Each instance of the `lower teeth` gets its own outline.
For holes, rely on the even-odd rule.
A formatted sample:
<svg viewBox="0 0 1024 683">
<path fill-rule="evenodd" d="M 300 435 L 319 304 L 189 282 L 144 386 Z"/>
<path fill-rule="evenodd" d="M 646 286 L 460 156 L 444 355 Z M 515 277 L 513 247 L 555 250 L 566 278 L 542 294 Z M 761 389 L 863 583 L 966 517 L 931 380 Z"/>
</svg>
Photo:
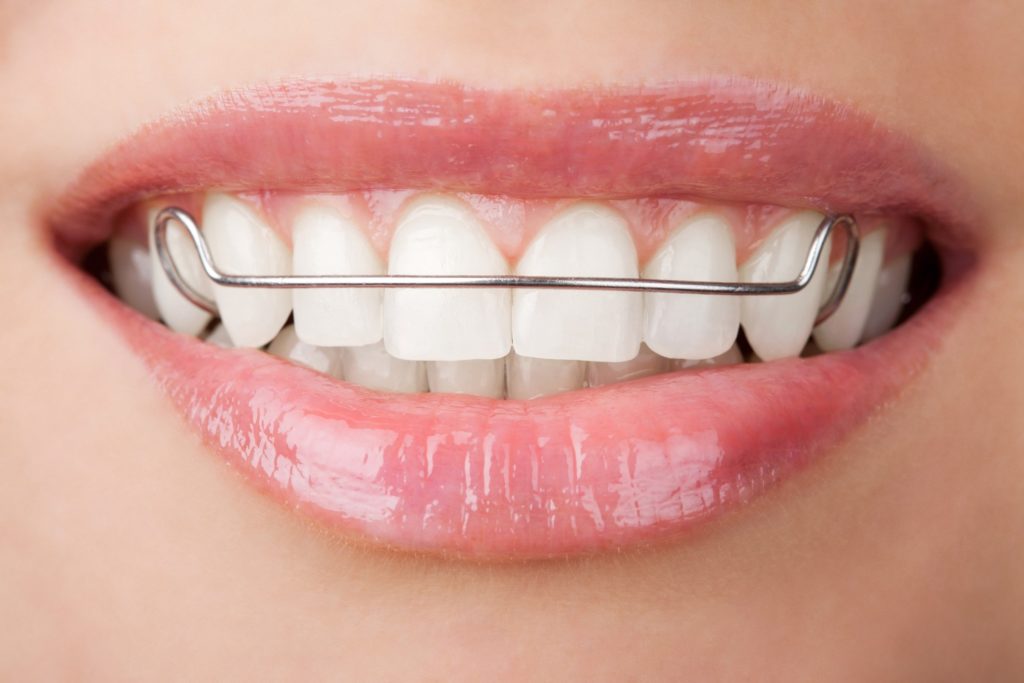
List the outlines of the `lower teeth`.
<svg viewBox="0 0 1024 683">
<path fill-rule="evenodd" d="M 412 361 L 399 359 L 388 354 L 381 342 L 359 347 L 315 347 L 299 340 L 292 325 L 287 325 L 265 349 L 267 353 L 333 377 L 375 390 L 399 393 L 444 393 L 476 395 L 491 398 L 532 399 L 587 387 L 599 387 L 681 370 L 692 370 L 743 363 L 744 356 L 738 344 L 720 356 L 697 361 L 667 359 L 658 355 L 644 345 L 635 360 L 609 363 L 529 358 L 513 353 L 506 357 L 492 360 L 438 361 Z M 218 324 L 204 338 L 205 342 L 231 347 L 224 325 Z"/>
</svg>

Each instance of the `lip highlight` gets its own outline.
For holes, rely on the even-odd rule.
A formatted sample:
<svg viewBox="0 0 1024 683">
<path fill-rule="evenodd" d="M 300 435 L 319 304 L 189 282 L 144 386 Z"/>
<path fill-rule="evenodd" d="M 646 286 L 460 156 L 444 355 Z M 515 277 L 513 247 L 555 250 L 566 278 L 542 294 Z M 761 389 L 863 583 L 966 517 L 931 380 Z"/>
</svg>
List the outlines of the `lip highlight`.
<svg viewBox="0 0 1024 683">
<path fill-rule="evenodd" d="M 344 384 L 255 351 L 223 350 L 174 333 L 121 306 L 95 283 L 79 278 L 79 289 L 125 337 L 173 402 L 209 445 L 270 494 L 363 539 L 405 549 L 493 559 L 546 557 L 602 550 L 673 537 L 764 490 L 827 451 L 901 390 L 925 366 L 957 297 L 943 290 L 908 323 L 881 339 L 851 351 L 809 358 L 671 374 L 526 402 L 443 395 L 387 396 Z M 455 85 L 396 82 L 300 82 L 261 87 L 220 96 L 146 128 L 91 167 L 52 212 L 50 222 L 65 253 L 76 254 L 110 235 L 116 213 L 149 197 L 215 188 L 240 191 L 342 191 L 379 188 L 419 188 L 532 197 L 590 197 L 693 196 L 850 212 L 899 213 L 942 224 L 939 241 L 970 221 L 961 186 L 903 139 L 841 105 L 781 86 L 720 79 L 663 88 L 530 93 L 472 90 Z"/>
</svg>

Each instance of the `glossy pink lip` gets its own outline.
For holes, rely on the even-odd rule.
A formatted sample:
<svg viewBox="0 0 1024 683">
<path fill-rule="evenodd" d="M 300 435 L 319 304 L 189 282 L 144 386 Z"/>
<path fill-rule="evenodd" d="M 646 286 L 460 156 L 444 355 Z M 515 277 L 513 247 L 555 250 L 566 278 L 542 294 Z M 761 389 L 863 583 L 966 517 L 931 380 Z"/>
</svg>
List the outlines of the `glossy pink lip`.
<svg viewBox="0 0 1024 683">
<path fill-rule="evenodd" d="M 814 358 L 665 376 L 526 403 L 440 395 L 396 396 L 370 393 L 252 351 L 224 351 L 172 333 L 122 307 L 90 282 L 80 288 L 124 334 L 177 405 L 210 445 L 267 490 L 357 535 L 398 547 L 488 558 L 549 556 L 617 547 L 674 534 L 755 494 L 825 451 L 921 369 L 956 298 L 945 292 L 904 328 L 861 349 Z M 907 142 L 842 106 L 782 87 L 728 79 L 651 89 L 522 93 L 401 82 L 293 83 L 231 93 L 149 127 L 90 168 L 50 217 L 62 245 L 71 254 L 107 236 L 116 211 L 147 196 L 206 188 L 340 190 L 373 187 L 439 187 L 483 193 L 534 196 L 628 196 L 688 194 L 840 210 L 904 212 L 962 227 L 968 214 L 959 186 Z"/>
</svg>

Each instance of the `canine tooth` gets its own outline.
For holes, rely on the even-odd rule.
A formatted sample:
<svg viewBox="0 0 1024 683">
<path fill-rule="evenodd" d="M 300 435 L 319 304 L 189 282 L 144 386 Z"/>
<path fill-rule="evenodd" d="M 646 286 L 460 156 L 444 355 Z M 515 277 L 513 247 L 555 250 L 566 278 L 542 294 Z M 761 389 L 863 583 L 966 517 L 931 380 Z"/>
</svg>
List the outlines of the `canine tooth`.
<svg viewBox="0 0 1024 683">
<path fill-rule="evenodd" d="M 873 232 L 862 239 L 855 269 L 845 296 L 837 310 L 824 322 L 816 327 L 813 334 L 814 340 L 819 348 L 824 352 L 848 349 L 854 347 L 861 339 L 869 313 L 876 282 L 881 268 L 886 240 L 886 231 L 881 229 Z M 830 267 L 828 282 L 823 297 L 828 297 L 838 279 L 842 266 L 841 261 Z"/>
<path fill-rule="evenodd" d="M 224 194 L 212 193 L 206 197 L 203 211 L 204 233 L 214 260 L 220 270 L 230 274 L 259 275 L 289 275 L 291 268 L 291 255 L 287 247 L 272 229 L 243 202 Z M 251 289 L 214 286 L 214 293 L 221 318 L 235 345 L 241 347 L 260 347 L 271 341 L 283 327 L 291 312 L 291 291 L 286 289 L 255 288 Z"/>
<path fill-rule="evenodd" d="M 331 206 L 308 205 L 299 212 L 293 224 L 293 273 L 307 275 L 382 275 L 384 270 L 381 260 L 360 228 Z M 357 346 L 378 342 L 382 337 L 382 292 L 378 289 L 297 289 L 292 292 L 296 335 L 306 343 L 321 346 Z"/>
<path fill-rule="evenodd" d="M 208 324 L 212 318 L 211 314 L 187 300 L 170 281 L 160 262 L 150 233 L 149 247 L 151 262 L 153 296 L 161 318 L 167 326 L 178 332 L 194 336 L 198 335 Z M 212 284 L 204 273 L 193 244 L 181 226 L 173 221 L 168 227 L 166 238 L 169 252 L 182 278 L 197 292 L 209 297 L 213 295 Z M 148 225 L 153 226 L 159 209 L 153 208 L 148 211 Z"/>
<path fill-rule="evenodd" d="M 672 358 L 698 359 L 715 357 L 729 349 L 736 339 L 740 320 L 740 301 L 735 297 L 661 293 L 647 293 L 645 297 L 644 341 L 659 355 Z M 662 246 L 644 270 L 644 279 L 661 279 L 732 282 L 737 280 L 735 249 L 730 226 L 719 217 L 704 215 L 688 221 Z"/>
<path fill-rule="evenodd" d="M 427 290 L 389 289 L 384 296 L 384 342 L 389 353 L 399 358 L 414 360 L 446 360 L 494 359 L 506 356 L 511 346 L 510 323 L 511 295 L 507 289 L 431 289 Z M 508 274 L 508 264 L 470 211 L 457 202 L 438 196 L 420 198 L 405 213 L 392 240 L 387 268 L 390 274 L 504 275 Z"/>
<path fill-rule="evenodd" d="M 107 252 L 113 288 L 120 299 L 133 309 L 154 320 L 160 318 L 154 297 L 152 281 L 152 262 L 146 246 L 133 240 L 118 236 L 111 239 L 107 247 Z"/>
<path fill-rule="evenodd" d="M 506 368 L 507 376 L 507 394 L 509 399 L 526 400 L 583 388 L 586 376 L 586 363 L 573 360 L 542 359 L 521 356 L 513 352 L 508 356 Z"/>
<path fill-rule="evenodd" d="M 214 328 L 204 339 L 205 342 L 222 348 L 234 348 L 230 336 L 223 324 L 218 323 Z"/>
<path fill-rule="evenodd" d="M 743 363 L 744 359 L 741 351 L 738 345 L 735 344 L 723 353 L 715 357 L 706 359 L 687 359 L 675 360 L 671 362 L 673 369 L 688 369 L 734 365 Z"/>
<path fill-rule="evenodd" d="M 468 394 L 493 398 L 502 398 L 505 393 L 505 358 L 457 361 L 433 361 L 427 363 L 428 386 L 431 392 L 442 393 Z"/>
<path fill-rule="evenodd" d="M 912 269 L 912 255 L 908 253 L 895 259 L 880 269 L 862 339 L 866 341 L 882 335 L 894 326 L 898 319 L 906 299 L 906 289 Z"/>
<path fill-rule="evenodd" d="M 513 299 L 513 341 L 517 354 L 534 358 L 565 359 L 605 362 L 627 361 L 638 355 L 642 334 L 643 296 L 635 292 L 566 291 L 516 289 Z M 553 218 L 535 237 L 520 260 L 517 269 L 517 274 L 532 276 L 597 276 L 636 278 L 638 274 L 636 250 L 622 217 L 610 208 L 591 202 L 580 202 Z"/>
<path fill-rule="evenodd" d="M 294 326 L 290 325 L 284 328 L 269 345 L 267 352 L 272 355 L 300 364 L 323 373 L 342 378 L 342 366 L 340 349 L 316 346 L 305 343 L 298 337 Z"/>
<path fill-rule="evenodd" d="M 586 382 L 589 387 L 596 387 L 641 378 L 663 372 L 669 368 L 669 360 L 657 354 L 645 345 L 642 345 L 637 357 L 629 361 L 609 363 L 600 363 L 592 362 L 587 365 Z"/>
<path fill-rule="evenodd" d="M 386 351 L 383 341 L 378 343 L 356 347 L 347 347 L 342 350 L 343 375 L 346 381 L 374 390 L 403 393 L 425 392 L 428 388 L 425 362 L 397 359 Z"/>
<path fill-rule="evenodd" d="M 827 277 L 827 265 L 830 248 L 827 244 L 810 284 L 798 293 L 771 296 L 742 296 L 741 319 L 749 343 L 759 358 L 766 361 L 798 356 L 809 338 L 821 301 Z M 816 230 L 823 217 L 819 213 L 804 211 L 789 218 L 777 228 L 740 269 L 740 279 L 745 282 L 769 282 L 791 280 L 798 275 L 806 258 Z"/>
</svg>

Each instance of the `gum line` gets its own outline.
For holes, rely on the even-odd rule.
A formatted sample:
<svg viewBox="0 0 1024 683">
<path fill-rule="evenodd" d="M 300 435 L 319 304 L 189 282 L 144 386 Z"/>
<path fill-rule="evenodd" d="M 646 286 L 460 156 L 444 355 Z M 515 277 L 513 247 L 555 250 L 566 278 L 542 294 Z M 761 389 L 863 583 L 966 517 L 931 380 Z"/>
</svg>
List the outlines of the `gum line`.
<svg viewBox="0 0 1024 683">
<path fill-rule="evenodd" d="M 652 197 L 597 200 L 610 206 L 626 220 L 642 267 L 682 221 L 699 213 L 714 213 L 723 217 L 733 229 L 737 263 L 743 263 L 780 222 L 800 209 L 764 204 L 746 204 Z M 333 194 L 305 194 L 281 191 L 238 193 L 233 195 L 252 206 L 290 247 L 293 218 L 307 201 L 333 206 L 362 226 L 371 244 L 382 258 L 386 258 L 393 234 L 405 209 L 424 192 L 412 189 L 396 190 L 371 190 Z M 556 214 L 580 200 L 575 198 L 551 199 L 528 199 L 467 193 L 437 193 L 464 202 L 471 209 L 495 245 L 510 262 L 517 260 L 538 231 Z M 142 243 L 147 242 L 148 216 L 153 207 L 180 206 L 202 223 L 203 194 L 192 193 L 164 196 L 138 204 L 121 215 L 116 222 L 115 233 Z M 884 224 L 889 228 L 885 252 L 888 261 L 915 250 L 922 240 L 923 227 L 913 219 L 901 216 L 857 215 L 861 235 L 867 235 Z M 841 241 L 832 252 L 833 260 L 839 259 Z"/>
</svg>

